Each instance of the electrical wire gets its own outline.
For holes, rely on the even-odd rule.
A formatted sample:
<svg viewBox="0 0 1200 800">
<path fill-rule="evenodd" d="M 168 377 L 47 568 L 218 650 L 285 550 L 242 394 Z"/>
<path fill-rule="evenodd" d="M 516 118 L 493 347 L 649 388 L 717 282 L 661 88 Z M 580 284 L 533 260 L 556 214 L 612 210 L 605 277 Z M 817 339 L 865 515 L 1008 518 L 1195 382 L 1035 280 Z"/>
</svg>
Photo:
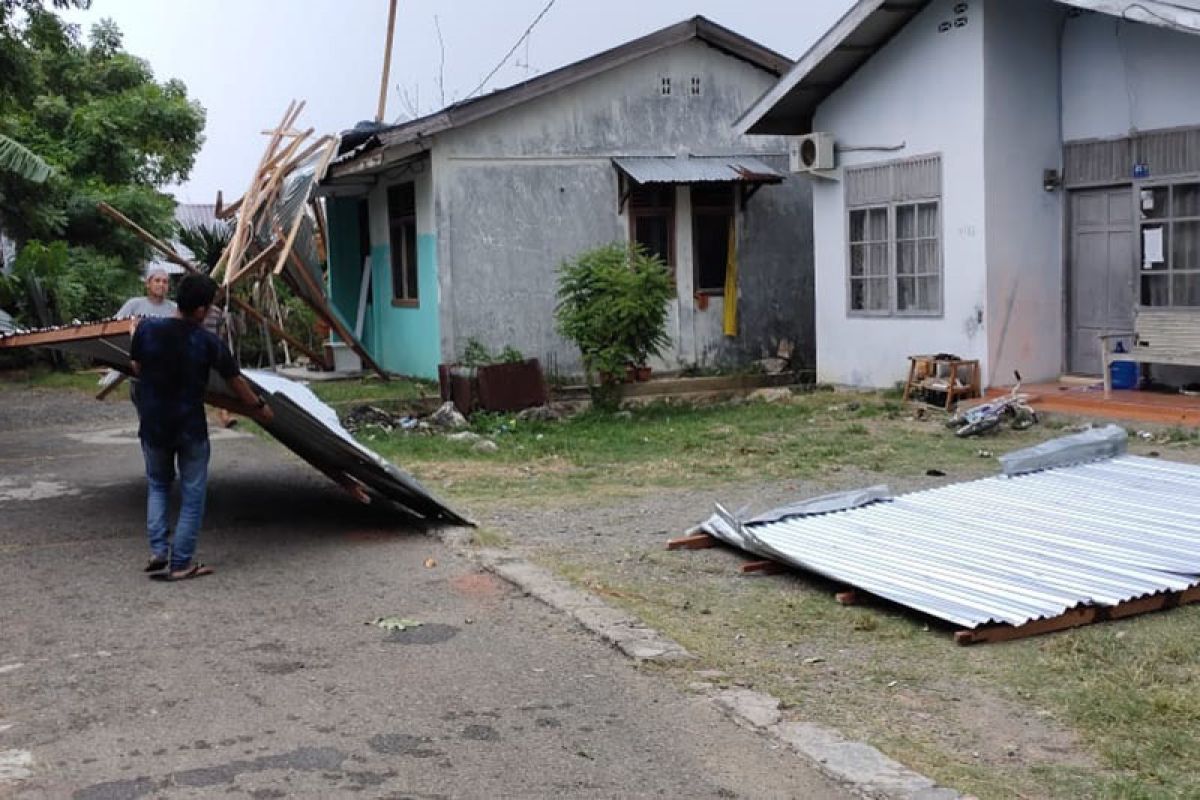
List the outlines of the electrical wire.
<svg viewBox="0 0 1200 800">
<path fill-rule="evenodd" d="M 529 36 L 541 20 L 555 4 L 556 0 L 549 1 L 503 58 L 480 83 L 477 87 L 470 92 L 464 99 L 468 99 L 476 95 L 507 62 L 520 46 Z"/>
</svg>

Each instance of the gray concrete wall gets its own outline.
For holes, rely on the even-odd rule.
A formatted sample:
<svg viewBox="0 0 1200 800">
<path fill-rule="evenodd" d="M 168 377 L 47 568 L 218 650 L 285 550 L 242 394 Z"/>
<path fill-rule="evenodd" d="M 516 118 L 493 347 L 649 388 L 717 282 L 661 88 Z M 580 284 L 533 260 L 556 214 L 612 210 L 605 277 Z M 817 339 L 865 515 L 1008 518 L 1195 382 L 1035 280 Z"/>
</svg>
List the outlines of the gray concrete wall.
<svg viewBox="0 0 1200 800">
<path fill-rule="evenodd" d="M 471 336 L 497 349 L 509 344 L 569 375 L 581 371 L 579 353 L 553 330 L 557 265 L 585 249 L 628 238 L 628 219 L 617 207 L 618 180 L 610 158 L 620 155 L 728 154 L 783 155 L 787 148 L 779 137 L 737 137 L 731 122 L 775 80 L 771 75 L 698 42 L 690 42 L 617 68 L 580 84 L 437 137 L 433 147 L 443 357 L 458 356 Z M 691 250 L 686 188 L 680 191 L 676 223 L 678 298 L 670 310 L 671 351 L 655 367 L 667 370 L 698 362 L 729 364 L 763 356 L 780 337 L 794 340 L 801 362 L 813 363 L 812 304 L 811 191 L 805 179 L 791 178 L 784 185 L 764 187 L 738 219 L 741 277 L 740 336 L 729 340 L 721 334 L 721 298 L 701 313 L 693 300 Z M 659 92 L 662 76 L 671 76 L 675 93 L 665 98 Z M 687 93 L 693 75 L 701 79 L 701 95 Z M 786 157 L 772 160 L 785 169 Z"/>
</svg>

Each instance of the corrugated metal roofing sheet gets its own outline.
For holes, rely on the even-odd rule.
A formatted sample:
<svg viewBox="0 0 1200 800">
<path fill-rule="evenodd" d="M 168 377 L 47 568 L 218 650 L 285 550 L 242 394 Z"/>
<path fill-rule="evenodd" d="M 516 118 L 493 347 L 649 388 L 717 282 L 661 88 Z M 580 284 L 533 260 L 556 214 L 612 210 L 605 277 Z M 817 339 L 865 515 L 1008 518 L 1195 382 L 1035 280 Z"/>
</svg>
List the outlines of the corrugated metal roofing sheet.
<svg viewBox="0 0 1200 800">
<path fill-rule="evenodd" d="M 747 156 L 629 156 L 613 158 L 614 164 L 639 184 L 658 183 L 744 182 L 749 183 L 775 183 L 783 180 L 784 175 L 757 158 Z"/>
<path fill-rule="evenodd" d="M 759 524 L 744 524 L 724 513 L 724 524 L 705 523 L 704 529 L 732 544 L 820 574 L 941 619 L 972 628 L 991 623 L 1019 624 L 1060 615 L 1081 604 L 1108 606 L 1160 592 L 1181 591 L 1200 583 L 1200 467 L 1133 456 L 1010 477 L 1000 476 L 922 491 L 853 509 Z"/>
<path fill-rule="evenodd" d="M 277 375 L 257 370 L 245 370 L 242 374 L 256 392 L 267 398 L 274 412 L 273 421 L 259 425 L 293 452 L 341 485 L 365 488 L 416 516 L 432 522 L 466 525 L 473 524 L 443 503 L 420 484 L 415 478 L 355 440 L 342 426 L 335 412 L 316 397 L 307 387 Z M 73 325 L 51 330 L 0 334 L 0 349 L 33 346 L 47 347 L 91 359 L 129 375 L 133 320 L 126 319 Z M 214 371 L 209 378 L 209 395 L 233 395 L 223 380 Z"/>
</svg>

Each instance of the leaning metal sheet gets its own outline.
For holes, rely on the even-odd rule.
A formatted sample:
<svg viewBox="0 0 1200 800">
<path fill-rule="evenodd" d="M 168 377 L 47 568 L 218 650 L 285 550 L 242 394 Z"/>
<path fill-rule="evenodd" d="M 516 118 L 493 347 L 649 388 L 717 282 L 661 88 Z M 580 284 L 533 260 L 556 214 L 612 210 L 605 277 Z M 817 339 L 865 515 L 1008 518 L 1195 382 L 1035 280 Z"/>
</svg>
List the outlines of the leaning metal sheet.
<svg viewBox="0 0 1200 800">
<path fill-rule="evenodd" d="M 244 376 L 262 395 L 269 396 L 275 419 L 263 427 L 283 444 L 317 469 L 343 485 L 362 486 L 397 504 L 413 514 L 429 520 L 458 524 L 472 524 L 440 502 L 407 473 L 360 444 L 342 427 L 334 411 L 319 400 L 307 387 L 271 373 L 246 369 Z M 0 349 L 37 346 L 59 350 L 95 360 L 129 374 L 132 320 L 116 320 L 97 323 L 84 323 L 47 331 L 24 331 L 9 335 L 0 334 Z M 209 384 L 209 394 L 231 395 L 223 381 L 213 372 Z"/>
<path fill-rule="evenodd" d="M 753 546 L 747 548 L 948 621 L 973 628 L 990 623 L 1019 624 L 1059 615 L 1080 605 L 1108 606 L 1161 592 L 1182 591 L 1200 582 L 1200 467 L 1133 456 L 1010 477 L 1000 476 L 912 493 L 859 508 L 762 524 L 746 524 L 727 518 Z"/>
</svg>

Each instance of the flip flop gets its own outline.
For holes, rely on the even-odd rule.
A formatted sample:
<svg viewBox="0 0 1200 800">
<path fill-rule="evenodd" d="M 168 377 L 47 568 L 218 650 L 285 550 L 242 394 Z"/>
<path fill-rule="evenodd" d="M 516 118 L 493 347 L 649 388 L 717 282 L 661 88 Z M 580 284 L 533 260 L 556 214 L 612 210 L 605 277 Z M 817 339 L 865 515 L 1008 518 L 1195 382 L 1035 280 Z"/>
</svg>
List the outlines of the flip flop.
<svg viewBox="0 0 1200 800">
<path fill-rule="evenodd" d="M 155 573 L 160 572 L 168 568 L 169 564 L 169 560 L 165 557 L 159 558 L 150 558 L 143 571 L 147 573 Z"/>
<path fill-rule="evenodd" d="M 215 573 L 213 569 L 201 563 L 196 563 L 181 573 L 169 572 L 163 572 L 150 575 L 150 579 L 171 582 L 187 580 L 213 574 Z"/>
</svg>

